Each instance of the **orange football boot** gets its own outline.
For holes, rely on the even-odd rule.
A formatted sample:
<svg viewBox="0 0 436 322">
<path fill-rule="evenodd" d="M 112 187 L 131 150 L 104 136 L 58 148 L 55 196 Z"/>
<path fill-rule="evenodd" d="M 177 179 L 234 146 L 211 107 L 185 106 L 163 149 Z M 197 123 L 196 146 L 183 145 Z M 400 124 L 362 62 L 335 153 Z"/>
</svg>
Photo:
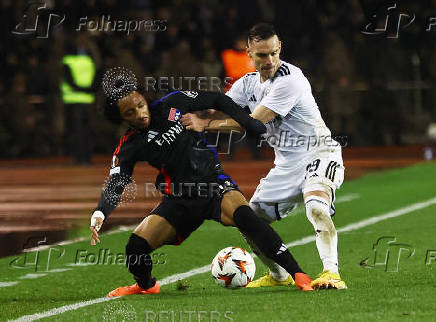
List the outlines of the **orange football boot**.
<svg viewBox="0 0 436 322">
<path fill-rule="evenodd" d="M 160 286 L 158 282 L 156 281 L 154 286 L 147 289 L 142 288 L 136 283 L 130 286 L 125 286 L 117 288 L 114 290 L 108 293 L 107 297 L 118 297 L 127 295 L 138 294 L 158 294 L 160 291 Z"/>
<path fill-rule="evenodd" d="M 296 273 L 295 276 L 295 285 L 300 289 L 304 291 L 312 291 L 315 289 L 311 286 L 312 280 L 309 276 L 304 273 Z"/>
</svg>

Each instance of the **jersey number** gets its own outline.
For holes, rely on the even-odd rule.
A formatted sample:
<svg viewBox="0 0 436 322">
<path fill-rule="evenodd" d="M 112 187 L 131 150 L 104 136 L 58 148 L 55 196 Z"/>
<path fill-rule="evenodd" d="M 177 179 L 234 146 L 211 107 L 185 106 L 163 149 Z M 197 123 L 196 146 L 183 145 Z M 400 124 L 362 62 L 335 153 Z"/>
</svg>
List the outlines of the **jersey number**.
<svg viewBox="0 0 436 322">
<path fill-rule="evenodd" d="M 307 166 L 306 171 L 310 173 L 313 172 L 315 172 L 318 168 L 320 163 L 320 159 L 317 159 L 315 160 Z"/>
</svg>

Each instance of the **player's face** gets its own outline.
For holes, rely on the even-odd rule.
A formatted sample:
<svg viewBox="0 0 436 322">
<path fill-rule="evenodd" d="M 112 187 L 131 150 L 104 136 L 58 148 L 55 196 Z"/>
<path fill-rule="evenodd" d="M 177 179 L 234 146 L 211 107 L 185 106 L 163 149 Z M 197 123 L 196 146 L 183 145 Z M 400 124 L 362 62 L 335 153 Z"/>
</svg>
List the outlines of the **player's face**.
<svg viewBox="0 0 436 322">
<path fill-rule="evenodd" d="M 279 57 L 281 49 L 281 42 L 275 34 L 274 36 L 269 38 L 269 39 L 257 41 L 251 41 L 247 49 L 248 54 L 250 58 L 252 58 L 256 69 L 259 71 L 262 81 L 272 78 L 280 66 L 280 59 Z"/>
<path fill-rule="evenodd" d="M 135 91 L 127 96 L 122 98 L 118 103 L 119 108 L 122 119 L 126 121 L 128 124 L 137 128 L 145 129 L 149 127 L 150 121 L 150 115 L 148 106 L 147 102 L 144 97 L 140 94 Z"/>
</svg>

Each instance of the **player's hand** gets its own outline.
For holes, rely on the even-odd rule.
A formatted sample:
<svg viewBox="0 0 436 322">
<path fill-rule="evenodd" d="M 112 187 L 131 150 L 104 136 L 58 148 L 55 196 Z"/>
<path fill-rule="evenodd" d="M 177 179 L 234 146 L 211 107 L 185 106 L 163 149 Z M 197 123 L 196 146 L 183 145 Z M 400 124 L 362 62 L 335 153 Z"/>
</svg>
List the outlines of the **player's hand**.
<svg viewBox="0 0 436 322">
<path fill-rule="evenodd" d="M 91 217 L 91 223 L 90 227 L 91 233 L 91 245 L 96 245 L 96 243 L 100 243 L 100 241 L 98 231 L 100 230 L 103 223 L 105 217 L 103 213 L 100 211 L 96 210 Z"/>
<path fill-rule="evenodd" d="M 209 123 L 210 119 L 203 119 L 199 118 L 196 114 L 189 113 L 185 113 L 187 114 L 182 115 L 181 121 L 183 126 L 188 130 L 192 130 L 198 132 L 203 132 Z"/>
</svg>

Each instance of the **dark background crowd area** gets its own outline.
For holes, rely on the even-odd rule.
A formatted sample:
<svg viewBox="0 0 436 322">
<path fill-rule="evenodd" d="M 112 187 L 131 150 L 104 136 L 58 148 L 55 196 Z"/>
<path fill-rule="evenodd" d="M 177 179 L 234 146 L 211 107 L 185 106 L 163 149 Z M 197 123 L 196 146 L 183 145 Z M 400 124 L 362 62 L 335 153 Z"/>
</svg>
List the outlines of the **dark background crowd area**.
<svg viewBox="0 0 436 322">
<path fill-rule="evenodd" d="M 68 123 L 70 111 L 63 105 L 60 90 L 63 75 L 62 58 L 72 46 L 83 47 L 92 55 L 97 71 L 95 80 L 96 104 L 90 105 L 88 113 L 89 144 L 93 153 L 111 153 L 118 140 L 120 130 L 105 120 L 100 112 L 104 101 L 101 91 L 100 81 L 104 71 L 113 66 L 125 66 L 131 68 L 142 82 L 145 76 L 159 77 L 166 76 L 185 77 L 189 76 L 224 77 L 221 52 L 233 46 L 236 39 L 253 25 L 261 21 L 273 23 L 282 41 L 282 59 L 300 67 L 309 79 L 322 114 L 333 134 L 347 136 L 349 145 L 397 145 L 426 142 L 428 125 L 435 121 L 436 30 L 425 32 L 425 18 L 436 15 L 436 1 L 397 1 L 398 6 L 416 15 L 416 22 L 401 31 L 398 38 L 388 38 L 384 35 L 365 35 L 361 31 L 382 1 L 345 1 L 321 0 L 291 1 L 248 0 L 238 1 L 198 0 L 151 1 L 131 0 L 45 1 L 48 11 L 61 15 L 65 14 L 65 22 L 49 31 L 49 38 L 18 35 L 11 32 L 22 19 L 28 1 L 0 0 L 1 65 L 0 90 L 0 157 L 7 158 L 63 155 L 68 154 Z M 136 20 L 146 19 L 164 21 L 166 28 L 162 31 L 136 31 L 127 35 L 125 31 L 103 32 L 76 31 L 81 16 L 101 19 L 102 15 L 111 15 L 111 19 Z M 147 91 L 146 96 L 150 100 L 163 96 L 164 92 Z"/>
</svg>

